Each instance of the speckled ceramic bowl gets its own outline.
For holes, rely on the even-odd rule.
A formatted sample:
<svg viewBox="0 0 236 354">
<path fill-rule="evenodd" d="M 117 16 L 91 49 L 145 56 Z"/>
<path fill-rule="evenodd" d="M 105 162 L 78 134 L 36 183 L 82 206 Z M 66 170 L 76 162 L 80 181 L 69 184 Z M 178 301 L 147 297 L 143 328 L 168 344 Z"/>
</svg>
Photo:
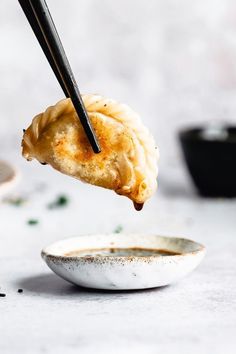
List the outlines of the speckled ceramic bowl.
<svg viewBox="0 0 236 354">
<path fill-rule="evenodd" d="M 177 281 L 185 276 L 193 270 L 201 261 L 205 253 L 205 247 L 196 242 L 181 238 L 171 237 L 140 235 L 113 234 L 109 235 L 101 235 L 81 236 L 57 242 L 47 247 L 42 250 L 42 256 L 47 264 L 56 274 L 72 283 L 82 286 L 91 288 L 115 290 L 125 290 L 150 288 L 167 285 Z"/>
<path fill-rule="evenodd" d="M 58 275 L 68 281 L 81 286 L 100 289 L 117 290 L 122 290 L 141 289 L 163 286 L 177 281 L 192 271 L 201 261 L 205 253 L 205 247 L 193 241 L 181 238 L 157 236 L 158 235 L 149 235 L 111 234 L 109 235 L 86 235 L 60 241 L 53 244 L 47 247 L 42 250 L 42 256 L 49 267 Z"/>
</svg>

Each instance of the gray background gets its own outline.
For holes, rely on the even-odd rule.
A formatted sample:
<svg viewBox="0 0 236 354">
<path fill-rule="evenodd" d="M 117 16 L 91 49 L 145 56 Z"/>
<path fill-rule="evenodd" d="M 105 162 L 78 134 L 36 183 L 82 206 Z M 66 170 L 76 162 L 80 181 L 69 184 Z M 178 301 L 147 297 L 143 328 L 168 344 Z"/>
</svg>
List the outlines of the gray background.
<svg viewBox="0 0 236 354">
<path fill-rule="evenodd" d="M 140 113 L 144 122 L 152 131 L 161 150 L 163 169 L 178 158 L 175 136 L 177 130 L 185 124 L 218 120 L 235 121 L 236 102 L 235 98 L 236 76 L 236 27 L 235 23 L 236 5 L 233 0 L 205 0 L 193 1 L 181 0 L 177 1 L 171 0 L 121 0 L 117 1 L 105 0 L 48 0 L 49 4 L 82 93 L 99 93 L 126 103 Z M 0 0 L 0 45 L 1 49 L 0 64 L 0 133 L 8 138 L 0 143 L 8 145 L 10 136 L 14 137 L 13 144 L 20 141 L 21 129 L 29 124 L 33 116 L 59 100 L 63 95 L 16 0 Z"/>
</svg>

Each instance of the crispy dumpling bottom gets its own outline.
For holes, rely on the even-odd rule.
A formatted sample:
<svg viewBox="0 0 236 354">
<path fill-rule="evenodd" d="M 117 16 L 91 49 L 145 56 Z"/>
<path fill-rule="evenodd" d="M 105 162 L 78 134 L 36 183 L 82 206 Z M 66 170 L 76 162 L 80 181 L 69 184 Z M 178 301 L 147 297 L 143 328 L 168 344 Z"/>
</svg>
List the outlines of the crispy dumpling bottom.
<svg viewBox="0 0 236 354">
<path fill-rule="evenodd" d="M 88 183 L 113 190 L 118 194 L 126 196 L 134 202 L 135 207 L 139 210 L 147 199 L 154 193 L 157 187 L 157 166 L 158 152 L 153 138 L 142 123 L 138 115 L 127 106 L 98 95 L 83 95 L 83 100 L 101 147 L 101 153 L 95 154 L 90 145 L 70 99 L 63 99 L 54 106 L 49 107 L 45 112 L 37 115 L 24 133 L 22 142 L 23 156 L 28 160 L 36 159 L 43 164 L 49 164 L 58 171 Z"/>
</svg>

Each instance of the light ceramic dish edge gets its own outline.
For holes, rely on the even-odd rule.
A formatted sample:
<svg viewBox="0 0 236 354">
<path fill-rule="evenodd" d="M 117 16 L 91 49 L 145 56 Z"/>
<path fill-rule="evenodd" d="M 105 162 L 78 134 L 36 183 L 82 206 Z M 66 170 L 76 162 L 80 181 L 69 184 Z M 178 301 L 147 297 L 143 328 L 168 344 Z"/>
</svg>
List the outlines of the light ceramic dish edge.
<svg viewBox="0 0 236 354">
<path fill-rule="evenodd" d="M 7 162 L 0 160 L 0 197 L 2 197 L 7 193 L 13 188 L 14 188 L 19 179 L 20 174 L 18 170 L 10 164 Z"/>
<path fill-rule="evenodd" d="M 150 288 L 164 286 L 175 282 L 184 277 L 198 266 L 205 254 L 205 247 L 197 242 L 182 238 L 153 235 L 115 234 L 88 235 L 71 238 L 56 242 L 42 250 L 42 256 L 49 268 L 62 278 L 72 283 L 85 287 L 110 290 L 129 290 Z M 164 249 L 175 252 L 182 253 L 177 255 L 159 256 L 131 256 L 127 257 L 117 256 L 66 256 L 67 253 L 77 250 L 77 251 L 107 248 L 138 248 L 146 249 Z"/>
</svg>

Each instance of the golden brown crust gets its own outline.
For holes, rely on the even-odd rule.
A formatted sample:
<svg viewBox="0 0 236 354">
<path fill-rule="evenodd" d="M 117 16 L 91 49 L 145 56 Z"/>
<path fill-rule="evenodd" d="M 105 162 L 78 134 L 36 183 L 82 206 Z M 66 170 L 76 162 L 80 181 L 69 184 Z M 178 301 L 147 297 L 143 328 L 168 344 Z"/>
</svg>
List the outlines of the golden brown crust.
<svg viewBox="0 0 236 354">
<path fill-rule="evenodd" d="M 24 134 L 22 144 L 24 157 L 28 160 L 35 158 L 42 163 L 48 163 L 61 172 L 79 179 L 85 182 L 115 190 L 119 194 L 127 196 L 136 203 L 142 204 L 153 194 L 156 188 L 157 166 L 157 151 L 152 137 L 142 123 L 138 115 L 127 106 L 98 95 L 83 95 L 83 100 L 103 151 L 99 154 L 94 154 L 76 114 L 70 99 L 61 100 L 54 106 L 50 107 L 43 113 L 36 116 Z"/>
</svg>

